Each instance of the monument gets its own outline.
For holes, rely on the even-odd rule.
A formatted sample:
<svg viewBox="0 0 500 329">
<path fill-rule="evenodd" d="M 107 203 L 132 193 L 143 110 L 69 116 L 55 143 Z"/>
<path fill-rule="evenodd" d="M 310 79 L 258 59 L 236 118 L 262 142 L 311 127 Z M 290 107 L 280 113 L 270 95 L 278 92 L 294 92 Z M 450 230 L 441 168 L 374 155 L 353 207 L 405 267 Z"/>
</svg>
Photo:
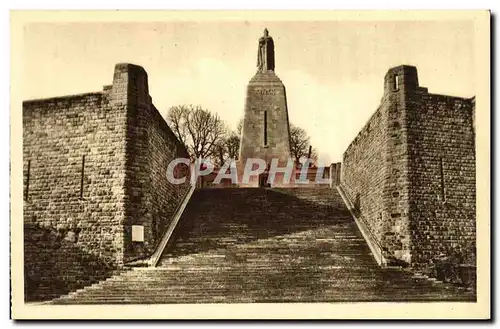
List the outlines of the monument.
<svg viewBox="0 0 500 329">
<path fill-rule="evenodd" d="M 249 158 L 256 158 L 264 160 L 266 164 L 266 171 L 257 177 L 252 176 L 248 183 L 240 183 L 240 186 L 261 187 L 270 186 L 274 187 L 286 185 L 283 181 L 282 175 L 276 175 L 272 181 L 268 181 L 267 171 L 272 164 L 273 159 L 282 167 L 286 167 L 291 156 L 290 147 L 289 120 L 288 115 L 285 86 L 275 72 L 274 41 L 266 28 L 258 43 L 257 64 L 257 72 L 251 79 L 247 87 L 243 125 L 238 166 L 239 178 L 243 177 L 243 169 Z"/>
</svg>

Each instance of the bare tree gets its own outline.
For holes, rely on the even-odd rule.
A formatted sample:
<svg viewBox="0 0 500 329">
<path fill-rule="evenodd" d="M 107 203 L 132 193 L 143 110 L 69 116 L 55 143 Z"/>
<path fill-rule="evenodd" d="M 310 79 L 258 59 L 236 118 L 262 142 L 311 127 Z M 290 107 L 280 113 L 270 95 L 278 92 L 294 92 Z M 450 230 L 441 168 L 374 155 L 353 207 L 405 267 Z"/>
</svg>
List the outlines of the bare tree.
<svg viewBox="0 0 500 329">
<path fill-rule="evenodd" d="M 216 145 L 215 155 L 213 159 L 216 165 L 221 166 L 229 159 L 237 160 L 239 155 L 240 140 L 243 126 L 243 119 L 240 119 L 237 124 L 236 130 L 232 131 L 228 128 L 226 136 L 221 142 Z"/>
<path fill-rule="evenodd" d="M 305 130 L 291 123 L 290 128 L 290 142 L 291 152 L 294 159 L 298 164 L 301 159 L 305 159 L 309 156 L 311 160 L 315 161 L 317 157 L 316 152 L 313 148 L 311 154 L 309 154 L 310 138 Z"/>
<path fill-rule="evenodd" d="M 243 127 L 243 119 L 240 119 L 238 122 L 236 132 L 237 135 L 241 137 L 241 135 Z"/>
<path fill-rule="evenodd" d="M 216 151 L 216 145 L 220 143 L 224 140 L 227 130 L 223 121 L 216 115 L 198 105 L 199 106 L 187 105 L 182 105 L 170 108 L 167 115 L 167 119 L 173 131 L 181 142 L 185 144 L 190 154 L 193 159 L 202 158 L 206 159 L 213 156 Z"/>
<path fill-rule="evenodd" d="M 240 143 L 240 136 L 235 133 L 233 133 L 229 135 L 229 136 L 225 141 L 228 158 L 231 158 L 237 160 L 238 158 L 239 149 Z"/>
<path fill-rule="evenodd" d="M 167 113 L 167 121 L 170 127 L 178 139 L 187 147 L 186 141 L 188 136 L 187 131 L 187 125 L 186 121 L 188 114 L 194 107 L 187 105 L 180 105 L 178 106 L 174 106 L 169 109 Z"/>
<path fill-rule="evenodd" d="M 214 146 L 225 136 L 226 130 L 224 124 L 218 116 L 198 107 L 193 111 L 191 111 L 187 117 L 187 128 L 190 139 L 192 143 L 191 147 L 193 156 L 196 158 L 209 158 L 213 153 L 215 148 Z"/>
<path fill-rule="evenodd" d="M 229 159 L 237 160 L 239 151 L 240 137 L 234 132 L 228 132 L 227 137 L 222 140 L 216 145 L 215 152 L 214 161 L 216 165 L 221 166 Z"/>
</svg>

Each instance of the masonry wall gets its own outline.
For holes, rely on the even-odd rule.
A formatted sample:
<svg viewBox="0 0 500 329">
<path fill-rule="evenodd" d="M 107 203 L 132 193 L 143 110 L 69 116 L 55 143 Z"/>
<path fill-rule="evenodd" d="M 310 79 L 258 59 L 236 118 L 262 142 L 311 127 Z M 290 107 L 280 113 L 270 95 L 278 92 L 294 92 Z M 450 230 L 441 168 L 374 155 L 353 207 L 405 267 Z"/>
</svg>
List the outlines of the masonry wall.
<svg viewBox="0 0 500 329">
<path fill-rule="evenodd" d="M 177 140 L 151 101 L 148 91 L 146 73 L 141 67 L 129 64 L 116 64 L 112 85 L 105 87 L 103 92 L 23 102 L 24 191 L 25 255 L 26 300 L 50 299 L 59 294 L 66 293 L 105 277 L 128 261 L 149 256 L 155 247 L 187 189 L 189 177 L 184 185 L 171 186 L 167 181 L 167 164 L 177 156 L 187 157 L 187 153 Z M 144 226 L 144 240 L 132 242 L 132 225 Z M 176 167 L 176 177 L 188 176 L 188 168 Z"/>
<path fill-rule="evenodd" d="M 475 265 L 476 228 L 475 223 L 476 205 L 475 194 L 475 139 L 473 123 L 474 105 L 473 99 L 469 99 L 431 94 L 417 94 L 408 99 L 412 109 L 410 118 L 408 146 L 412 151 L 410 155 L 410 219 L 412 235 L 412 265 L 425 271 L 430 271 L 429 262 L 436 265 L 442 256 L 460 264 Z"/>
<path fill-rule="evenodd" d="M 25 275 L 30 283 L 27 295 L 44 299 L 57 279 L 68 282 L 68 287 L 62 287 L 61 292 L 71 289 L 76 282 L 86 279 L 77 271 L 66 271 L 62 270 L 85 266 L 98 272 L 102 263 L 113 267 L 122 263 L 124 246 L 123 242 L 125 155 L 125 141 L 126 113 L 123 107 L 114 107 L 110 105 L 104 93 L 92 93 L 81 95 L 23 102 L 24 202 L 25 238 L 34 242 L 31 246 L 25 244 Z M 95 261 L 84 264 L 78 260 L 92 257 Z M 41 238 L 32 237 L 38 233 L 44 232 Z M 52 271 L 56 265 L 60 269 L 57 273 Z M 46 250 L 43 244 L 44 240 L 47 244 Z M 55 254 L 50 255 L 48 249 Z"/>
<path fill-rule="evenodd" d="M 161 239 L 171 220 L 180 202 L 184 199 L 189 187 L 189 168 L 185 166 L 176 166 L 176 178 L 186 177 L 186 182 L 182 184 L 172 184 L 167 178 L 167 169 L 170 162 L 178 158 L 190 159 L 185 147 L 175 136 L 149 98 L 146 72 L 140 67 L 128 65 L 116 69 L 125 72 L 124 78 L 130 76 L 134 77 L 129 92 L 128 106 L 127 161 L 126 192 L 126 214 L 127 222 L 125 228 L 125 260 L 130 261 L 147 257 L 152 253 Z M 139 225 L 144 227 L 144 241 L 132 241 L 132 225 Z M 133 83 L 138 83 L 140 86 L 134 87 Z"/>
<path fill-rule="evenodd" d="M 462 264 L 474 262 L 475 230 L 475 160 L 473 116 L 474 110 L 474 100 L 469 99 L 430 94 L 426 88 L 420 87 L 416 67 L 400 66 L 390 69 L 386 74 L 382 104 L 345 152 L 342 167 L 341 186 L 355 207 L 358 214 L 371 230 L 389 259 L 405 262 L 414 268 L 429 273 L 434 271 L 440 259 L 447 258 Z"/>
<path fill-rule="evenodd" d="M 384 234 L 384 222 L 385 208 L 384 195 L 385 181 L 387 177 L 387 167 L 385 163 L 387 151 L 387 142 L 388 136 L 387 132 L 388 118 L 388 103 L 385 98 L 382 104 L 377 110 L 350 145 L 344 154 L 341 170 L 341 185 L 348 198 L 352 201 L 355 213 L 362 219 L 377 239 L 379 243 L 383 240 Z"/>
<path fill-rule="evenodd" d="M 114 273 L 117 267 L 95 253 L 86 251 L 65 232 L 49 227 L 44 227 L 37 223 L 25 223 L 24 227 L 25 285 L 25 301 L 40 301 L 52 299 L 109 277 Z"/>
</svg>

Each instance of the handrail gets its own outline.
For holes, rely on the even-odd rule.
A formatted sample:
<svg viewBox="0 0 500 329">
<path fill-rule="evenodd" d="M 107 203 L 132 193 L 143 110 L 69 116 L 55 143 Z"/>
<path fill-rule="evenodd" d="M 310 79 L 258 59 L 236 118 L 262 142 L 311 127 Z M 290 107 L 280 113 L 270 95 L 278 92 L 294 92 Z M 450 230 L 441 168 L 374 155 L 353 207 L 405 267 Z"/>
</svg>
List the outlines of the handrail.
<svg viewBox="0 0 500 329">
<path fill-rule="evenodd" d="M 336 186 L 339 193 L 356 223 L 359 229 L 367 243 L 378 264 L 382 266 L 387 266 L 387 260 L 384 254 L 383 249 L 380 243 L 377 238 L 366 224 L 364 220 L 356 215 L 354 211 L 355 208 L 344 191 L 342 187 L 340 185 Z"/>
<path fill-rule="evenodd" d="M 151 256 L 148 261 L 148 265 L 152 267 L 156 266 L 168 243 L 187 205 L 196 187 L 195 184 L 191 184 L 188 190 L 185 195 L 183 200 L 177 207 L 173 217 L 166 231 L 157 247 Z"/>
</svg>

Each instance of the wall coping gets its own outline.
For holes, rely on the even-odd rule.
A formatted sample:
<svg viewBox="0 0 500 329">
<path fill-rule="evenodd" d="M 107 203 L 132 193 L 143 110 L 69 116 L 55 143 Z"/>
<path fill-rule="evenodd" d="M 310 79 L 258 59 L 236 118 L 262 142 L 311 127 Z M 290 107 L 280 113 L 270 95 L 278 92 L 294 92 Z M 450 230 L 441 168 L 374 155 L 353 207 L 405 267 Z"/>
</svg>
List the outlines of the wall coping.
<svg viewBox="0 0 500 329">
<path fill-rule="evenodd" d="M 340 195 L 347 207 L 369 247 L 375 259 L 380 266 L 387 266 L 387 261 L 383 254 L 383 252 L 381 248 L 373 236 L 371 232 L 361 219 L 356 216 L 354 212 L 354 208 L 353 205 L 345 193 L 340 185 L 336 186 L 336 187 Z"/>
<path fill-rule="evenodd" d="M 32 99 L 23 101 L 23 105 L 28 105 L 32 103 L 54 102 L 55 101 L 65 101 L 73 99 L 88 97 L 93 96 L 103 96 L 105 93 L 102 91 L 98 91 L 94 92 L 90 92 L 77 94 L 61 96 L 57 96 L 45 98 Z"/>
<path fill-rule="evenodd" d="M 186 194 L 183 201 L 179 205 L 174 216 L 160 242 L 158 246 L 151 256 L 148 261 L 148 265 L 152 267 L 156 267 L 174 231 L 177 226 L 184 211 L 188 204 L 195 189 L 195 184 L 190 185 L 189 189 Z"/>
</svg>

